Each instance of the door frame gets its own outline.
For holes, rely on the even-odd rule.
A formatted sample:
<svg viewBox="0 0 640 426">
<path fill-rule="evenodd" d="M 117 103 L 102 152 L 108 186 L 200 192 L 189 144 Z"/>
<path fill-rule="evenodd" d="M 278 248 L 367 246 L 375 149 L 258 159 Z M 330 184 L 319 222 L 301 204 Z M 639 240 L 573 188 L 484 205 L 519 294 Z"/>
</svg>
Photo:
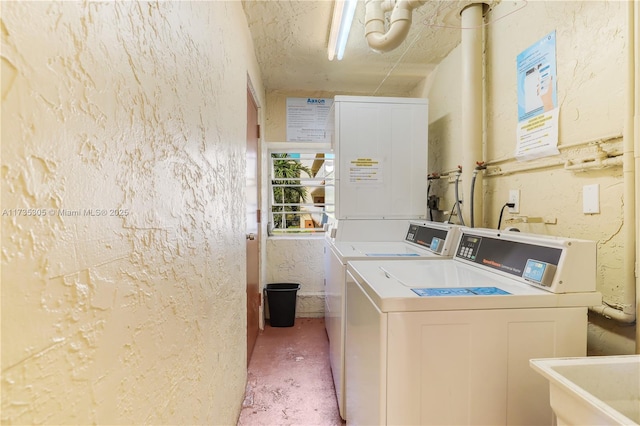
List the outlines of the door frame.
<svg viewBox="0 0 640 426">
<path fill-rule="evenodd" d="M 255 134 L 256 178 L 255 182 L 256 200 L 256 227 L 254 236 L 255 240 L 249 240 L 247 235 L 247 253 L 250 246 L 254 246 L 257 251 L 256 256 L 251 258 L 257 261 L 257 271 L 256 276 L 252 278 L 247 272 L 247 279 L 246 283 L 247 293 L 247 365 L 248 365 L 254 348 L 258 333 L 263 327 L 263 309 L 261 277 L 262 276 L 261 259 L 262 244 L 261 225 L 262 220 L 261 215 L 262 210 L 261 207 L 261 166 L 262 160 L 261 147 L 262 149 L 260 130 L 260 108 L 255 91 L 248 75 L 247 77 L 247 161 L 249 154 L 248 149 L 250 143 L 254 143 L 254 140 L 249 141 L 250 135 L 249 122 L 251 117 L 255 116 L 256 133 Z M 249 270 L 250 257 L 247 256 L 246 263 L 247 271 Z M 257 282 L 250 282 L 253 278 L 257 279 Z M 252 116 L 250 116 L 251 111 L 255 111 Z M 252 138 L 255 133 L 251 133 Z M 252 311 L 252 307 L 257 308 Z M 246 233 L 250 232 L 247 228 Z"/>
</svg>

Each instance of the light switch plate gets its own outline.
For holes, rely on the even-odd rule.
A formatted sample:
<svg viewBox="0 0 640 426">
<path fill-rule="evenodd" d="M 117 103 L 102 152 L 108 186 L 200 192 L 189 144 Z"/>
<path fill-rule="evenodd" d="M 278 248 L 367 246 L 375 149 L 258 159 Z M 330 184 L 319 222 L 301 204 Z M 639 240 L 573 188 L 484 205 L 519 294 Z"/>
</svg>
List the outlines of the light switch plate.
<svg viewBox="0 0 640 426">
<path fill-rule="evenodd" d="M 583 186 L 583 213 L 588 214 L 595 214 L 600 213 L 599 204 L 599 184 L 592 184 Z"/>
</svg>

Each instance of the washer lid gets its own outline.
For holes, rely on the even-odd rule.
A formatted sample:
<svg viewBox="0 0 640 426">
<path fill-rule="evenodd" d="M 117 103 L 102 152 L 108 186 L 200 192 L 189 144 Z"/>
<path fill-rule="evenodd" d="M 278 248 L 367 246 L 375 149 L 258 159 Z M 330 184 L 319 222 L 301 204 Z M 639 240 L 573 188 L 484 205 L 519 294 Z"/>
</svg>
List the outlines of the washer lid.
<svg viewBox="0 0 640 426">
<path fill-rule="evenodd" d="M 419 260 L 408 262 L 398 262 L 388 261 L 372 262 L 354 261 L 348 263 L 348 270 L 382 312 L 500 309 L 592 306 L 601 303 L 601 294 L 596 292 L 557 294 L 546 291 L 501 275 L 485 271 L 456 261 L 444 259 L 438 262 Z M 448 288 L 451 294 L 445 294 Z M 440 289 L 431 291 L 426 289 Z"/>
<path fill-rule="evenodd" d="M 334 249 L 338 256 L 345 262 L 350 260 L 359 259 L 367 260 L 376 259 L 405 259 L 428 258 L 444 258 L 426 249 L 423 249 L 414 245 L 400 241 L 392 242 L 346 242 L 342 241 L 334 243 Z"/>
</svg>

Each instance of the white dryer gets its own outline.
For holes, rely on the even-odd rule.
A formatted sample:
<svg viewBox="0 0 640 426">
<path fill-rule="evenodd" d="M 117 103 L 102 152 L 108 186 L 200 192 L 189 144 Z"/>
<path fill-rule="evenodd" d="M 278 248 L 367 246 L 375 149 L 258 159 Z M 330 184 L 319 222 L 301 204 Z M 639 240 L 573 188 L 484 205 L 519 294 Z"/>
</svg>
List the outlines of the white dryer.
<svg viewBox="0 0 640 426">
<path fill-rule="evenodd" d="M 347 263 L 354 260 L 368 261 L 393 260 L 425 260 L 450 259 L 458 237 L 458 226 L 433 222 L 415 221 L 406 220 L 402 234 L 398 234 L 395 241 L 376 241 L 376 229 L 369 229 L 367 235 L 361 235 L 368 241 L 345 241 L 328 239 L 325 248 L 325 325 L 329 339 L 330 351 L 330 362 L 340 413 L 346 419 L 344 383 L 344 345 L 345 323 L 345 301 L 344 297 Z M 388 232 L 384 227 L 388 224 L 381 224 L 378 235 L 382 238 L 388 238 Z M 357 236 L 356 232 L 351 234 Z"/>
<path fill-rule="evenodd" d="M 595 291 L 596 247 L 595 242 L 462 227 L 453 259 L 434 262 L 419 260 L 404 263 L 387 261 L 373 262 L 354 261 L 349 263 L 346 287 L 345 383 L 347 418 L 352 425 L 534 425 L 553 424 L 547 382 L 529 367 L 529 359 L 586 355 L 587 308 L 600 303 L 602 295 Z"/>
</svg>

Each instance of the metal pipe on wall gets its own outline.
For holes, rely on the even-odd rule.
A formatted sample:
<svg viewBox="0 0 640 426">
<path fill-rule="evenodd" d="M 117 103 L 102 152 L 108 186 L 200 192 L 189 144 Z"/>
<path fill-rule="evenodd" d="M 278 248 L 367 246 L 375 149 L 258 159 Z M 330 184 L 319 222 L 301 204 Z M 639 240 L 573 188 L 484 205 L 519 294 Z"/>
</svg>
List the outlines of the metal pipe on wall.
<svg viewBox="0 0 640 426">
<path fill-rule="evenodd" d="M 461 14 L 462 86 L 462 178 L 464 217 L 465 223 L 470 223 L 470 206 L 474 205 L 474 222 L 482 227 L 483 222 L 483 206 L 482 173 L 478 174 L 474 199 L 474 203 L 464 197 L 469 197 L 473 172 L 477 162 L 483 161 L 482 143 L 483 133 L 483 82 L 484 78 L 483 65 L 483 19 L 484 3 L 473 3 L 462 10 Z"/>
</svg>

